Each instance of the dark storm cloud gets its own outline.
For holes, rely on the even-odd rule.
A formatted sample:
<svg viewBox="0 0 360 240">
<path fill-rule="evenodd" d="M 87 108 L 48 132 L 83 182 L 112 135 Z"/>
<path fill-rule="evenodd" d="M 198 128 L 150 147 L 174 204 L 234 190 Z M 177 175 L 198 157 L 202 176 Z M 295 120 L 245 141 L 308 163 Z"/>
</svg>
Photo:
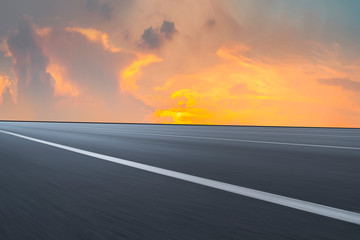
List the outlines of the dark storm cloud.
<svg viewBox="0 0 360 240">
<path fill-rule="evenodd" d="M 353 91 L 360 92 L 360 82 L 354 81 L 350 79 L 346 78 L 327 78 L 325 79 L 318 79 L 318 82 L 322 84 L 333 86 L 341 87 L 343 89 Z"/>
<path fill-rule="evenodd" d="M 86 5 L 88 9 L 92 12 L 100 13 L 101 16 L 106 20 L 110 20 L 112 17 L 112 7 L 107 3 L 99 3 L 98 0 L 87 0 L 87 1 Z"/>
<path fill-rule="evenodd" d="M 17 80 L 18 90 L 18 95 L 23 96 L 27 99 L 33 99 L 41 101 L 45 98 L 51 98 L 52 92 L 53 91 L 51 83 L 51 75 L 47 73 L 46 69 L 49 62 L 48 58 L 44 55 L 40 46 L 38 43 L 37 36 L 29 18 L 25 17 L 20 21 L 18 29 L 9 35 L 6 41 L 9 52 L 13 59 L 13 69 Z"/>
<path fill-rule="evenodd" d="M 161 47 L 164 43 L 166 39 L 171 40 L 173 36 L 177 31 L 175 27 L 175 23 L 168 21 L 164 20 L 160 28 L 156 28 L 150 27 L 144 30 L 143 34 L 141 38 L 143 42 L 143 44 L 142 45 L 148 48 L 152 49 L 156 49 Z"/>
<path fill-rule="evenodd" d="M 160 31 L 162 33 L 165 35 L 165 38 L 169 39 L 173 38 L 171 37 L 178 31 L 176 31 L 174 22 L 172 22 L 164 20 L 161 26 Z"/>
<path fill-rule="evenodd" d="M 162 45 L 163 41 L 162 37 L 157 30 L 156 30 L 151 27 L 147 28 L 149 29 L 145 29 L 143 34 L 141 38 L 146 46 L 152 49 L 158 48 Z"/>
</svg>

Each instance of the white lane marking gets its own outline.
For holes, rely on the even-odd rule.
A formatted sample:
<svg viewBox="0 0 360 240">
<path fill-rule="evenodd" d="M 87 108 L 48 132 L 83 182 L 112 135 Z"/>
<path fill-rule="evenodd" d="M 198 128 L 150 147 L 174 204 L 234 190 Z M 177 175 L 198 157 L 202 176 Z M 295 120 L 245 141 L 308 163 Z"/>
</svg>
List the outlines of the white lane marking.
<svg viewBox="0 0 360 240">
<path fill-rule="evenodd" d="M 0 132 L 6 134 L 18 137 L 24 139 L 43 144 L 66 150 L 80 154 L 119 164 L 157 174 L 205 186 L 229 192 L 248 197 L 296 209 L 339 220 L 360 225 L 360 213 L 353 212 L 305 201 L 274 194 L 239 186 L 218 181 L 195 176 L 170 170 L 134 162 L 127 160 L 93 152 L 63 145 L 26 136 L 1 130 Z"/>
<path fill-rule="evenodd" d="M 250 131 L 248 130 L 242 130 L 237 133 L 245 134 L 260 135 L 274 135 L 283 136 L 281 135 L 290 136 L 298 136 L 317 137 L 330 137 L 349 138 L 360 138 L 360 134 L 359 136 L 341 135 L 318 134 L 308 134 L 302 133 L 304 134 L 298 133 L 281 133 L 279 132 L 275 133 Z M 87 126 L 80 126 L 81 130 L 89 130 L 87 129 L 102 131 L 105 129 L 109 130 L 113 132 L 119 130 L 128 129 L 122 128 L 124 127 L 118 128 L 115 127 L 112 129 L 96 126 L 96 128 L 94 128 L 94 126 L 85 127 Z M 79 129 L 79 126 L 66 126 L 69 130 L 75 129 Z M 52 128 L 53 130 L 53 126 L 49 126 Z M 234 132 L 232 131 L 227 131 L 230 132 Z M 150 133 L 148 132 L 143 132 L 146 133 Z M 218 132 L 214 132 L 215 134 Z"/>
<path fill-rule="evenodd" d="M 275 133 L 265 132 L 261 132 L 246 130 L 242 130 L 238 132 L 241 133 L 245 134 L 262 135 L 277 135 L 294 136 L 298 136 L 319 137 L 330 137 L 351 138 L 360 138 L 360 136 L 340 135 L 319 134 L 291 133 L 283 133 L 279 132 Z M 127 130 L 128 128 L 121 127 L 117 126 L 113 126 L 113 129 L 109 129 L 108 127 L 89 125 L 81 126 L 83 125 L 77 126 L 68 125 L 66 127 L 71 130 L 74 129 L 80 130 L 78 129 L 85 130 L 94 130 L 103 131 L 104 129 L 112 131 L 112 132 L 120 130 Z M 46 125 L 49 126 L 52 130 L 54 126 L 50 124 Z"/>
<path fill-rule="evenodd" d="M 250 143 L 263 144 L 280 145 L 297 146 L 304 147 L 327 148 L 339 149 L 354 150 L 360 150 L 360 147 L 341 146 L 331 145 L 309 144 L 304 143 L 282 142 L 267 141 L 259 140 L 242 139 L 222 138 L 206 137 L 196 136 L 180 135 L 166 134 L 162 134 L 142 132 L 125 131 L 103 130 L 99 131 L 92 129 L 88 128 L 90 129 L 85 129 L 88 134 L 89 132 L 96 133 L 105 133 L 103 132 L 110 133 L 126 134 L 139 135 L 158 136 L 167 137 L 180 138 L 197 139 L 217 141 L 226 141 L 241 142 Z M 72 130 L 85 130 L 84 129 L 76 128 L 72 128 L 74 129 L 69 129 Z"/>
<path fill-rule="evenodd" d="M 296 146 L 307 147 L 328 148 L 339 149 L 356 150 L 360 150 L 360 147 L 339 146 L 333 145 L 320 145 L 316 144 L 296 143 L 283 142 L 265 141 L 259 140 L 239 139 L 223 138 L 205 137 L 195 136 L 181 135 L 163 134 L 147 133 L 143 132 L 121 131 L 102 131 L 100 132 L 117 133 L 139 135 L 157 136 L 168 137 L 179 138 L 200 139 L 205 140 L 226 141 L 240 142 L 251 143 L 263 144 L 282 145 Z M 97 131 L 86 130 L 86 132 L 91 132 L 96 133 Z"/>
</svg>

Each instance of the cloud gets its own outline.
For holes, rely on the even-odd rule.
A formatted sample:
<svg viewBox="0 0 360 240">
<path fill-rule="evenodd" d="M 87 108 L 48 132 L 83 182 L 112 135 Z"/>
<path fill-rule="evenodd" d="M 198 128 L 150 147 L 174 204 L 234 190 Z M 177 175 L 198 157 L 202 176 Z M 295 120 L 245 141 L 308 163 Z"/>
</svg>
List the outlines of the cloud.
<svg viewBox="0 0 360 240">
<path fill-rule="evenodd" d="M 8 52 L 7 54 L 13 58 L 13 69 L 16 78 L 17 94 L 20 98 L 20 102 L 32 102 L 35 109 L 41 108 L 45 104 L 44 99 L 51 99 L 53 91 L 51 75 L 46 71 L 49 61 L 48 57 L 44 55 L 39 43 L 38 37 L 29 17 L 24 17 L 19 23 L 18 29 L 9 34 L 6 41 Z"/>
<path fill-rule="evenodd" d="M 318 52 L 318 63 L 313 63 L 314 59 L 302 58 L 294 59 L 290 57 L 281 61 L 277 59 L 270 59 L 261 55 L 253 55 L 253 49 L 238 42 L 233 42 L 222 45 L 216 52 L 220 62 L 207 68 L 187 74 L 178 74 L 168 79 L 163 86 L 155 89 L 155 94 L 161 98 L 152 104 L 154 111 L 149 118 L 153 121 L 161 123 L 172 123 L 220 124 L 293 125 L 330 126 L 350 126 L 358 121 L 353 116 L 358 116 L 358 111 L 356 107 L 344 92 L 337 89 L 325 89 L 317 83 L 316 79 L 325 79 L 335 75 L 347 75 L 350 80 L 357 72 L 350 73 L 349 69 L 358 69 L 359 65 L 346 66 L 340 61 L 335 62 L 328 57 L 332 50 L 324 48 L 324 52 Z M 350 88 L 355 89 L 353 82 Z M 356 89 L 360 89 L 357 83 Z"/>
<path fill-rule="evenodd" d="M 70 27 L 65 27 L 66 31 L 73 32 L 77 32 L 81 34 L 90 40 L 90 41 L 95 42 L 101 43 L 104 47 L 106 49 L 112 52 L 116 53 L 121 51 L 121 49 L 113 46 L 109 43 L 109 37 L 107 33 L 104 33 L 93 28 Z"/>
<path fill-rule="evenodd" d="M 335 86 L 343 88 L 342 89 L 351 91 L 360 92 L 360 82 L 354 81 L 348 78 L 325 78 L 323 79 L 318 79 L 318 81 L 319 83 L 331 86 Z"/>
<path fill-rule="evenodd" d="M 139 119 L 142 112 L 146 110 L 146 105 L 131 95 L 123 96 L 120 91 L 120 84 L 127 79 L 122 74 L 140 55 L 130 51 L 124 51 L 112 44 L 107 34 L 94 28 L 69 27 L 59 28 L 40 28 L 32 23 L 31 18 L 25 18 L 20 21 L 18 29 L 12 31 L 6 36 L 5 47 L 7 54 L 13 61 L 13 69 L 16 81 L 11 85 L 7 78 L 2 78 L 1 86 L 5 95 L 9 93 L 9 87 L 17 92 L 17 112 L 16 116 L 23 116 L 27 111 L 25 119 L 91 120 L 106 121 L 118 121 L 128 119 L 135 121 L 135 115 Z M 132 112 L 132 107 L 137 111 L 128 116 L 121 112 Z M 152 62 L 140 63 L 146 65 Z"/>
<path fill-rule="evenodd" d="M 18 113 L 15 112 L 16 100 L 15 91 L 15 85 L 14 83 L 8 76 L 4 75 L 0 75 L 0 115 L 2 120 L 4 120 L 8 119 L 12 120 L 17 117 L 18 117 Z"/>
<path fill-rule="evenodd" d="M 164 20 L 160 28 L 160 33 L 162 33 L 164 34 L 166 39 L 172 39 L 173 35 L 178 31 L 175 29 L 175 25 L 174 22 L 172 22 Z"/>
<path fill-rule="evenodd" d="M 146 66 L 152 63 L 160 62 L 163 60 L 161 59 L 155 55 L 149 54 L 146 55 L 138 54 L 137 59 L 128 67 L 121 73 L 120 80 L 120 86 L 122 91 L 128 91 L 134 94 L 135 95 L 137 95 L 137 90 L 139 87 L 136 82 L 142 74 L 141 68 Z"/>
<path fill-rule="evenodd" d="M 0 71 L 7 75 L 15 94 L 18 80 L 20 90 L 17 117 L 27 108 L 29 112 L 41 109 L 41 114 L 29 116 L 36 120 L 50 118 L 61 120 L 147 121 L 154 122 L 240 124 L 341 126 L 359 125 L 359 111 L 360 96 L 342 89 L 358 89 L 357 84 L 348 82 L 358 81 L 360 57 L 354 36 L 343 23 L 331 24 L 327 20 L 330 14 L 322 18 L 318 11 L 306 7 L 291 11 L 287 4 L 277 0 L 262 4 L 250 0 L 238 1 L 189 0 L 173 1 L 154 0 L 150 1 L 130 0 L 84 0 L 78 1 L 30 0 L 21 5 L 9 0 L 0 18 L 2 34 L 14 27 L 15 19 L 27 13 L 35 18 L 35 25 L 28 20 L 28 32 L 20 28 L 4 36 L 9 42 L 5 47 L 11 58 L 0 59 Z M 9 92 L 5 89 L 0 114 L 7 101 Z M 183 15 L 190 10 L 193 17 L 187 18 Z M 38 103 L 35 107 L 26 105 L 30 101 Z M 15 42 L 15 36 L 23 40 L 21 44 Z M 13 59 L 14 77 L 11 71 Z M 339 32 L 336 26 L 342 26 Z M 329 87 L 322 84 L 338 86 Z"/>
<path fill-rule="evenodd" d="M 170 40 L 172 39 L 174 34 L 178 32 L 177 31 L 175 27 L 175 24 L 176 23 L 164 20 L 160 28 L 156 28 L 150 27 L 144 30 L 143 34 L 142 34 L 141 38 L 143 42 L 143 46 L 144 46 L 151 49 L 157 49 L 161 47 L 164 44 L 165 40 Z"/>
<path fill-rule="evenodd" d="M 99 3 L 98 0 L 87 0 L 86 5 L 89 11 L 97 13 L 101 15 L 103 19 L 108 20 L 109 20 L 112 18 L 113 10 L 112 12 L 112 7 L 107 3 Z"/>
<path fill-rule="evenodd" d="M 119 74 L 135 60 L 136 54 L 122 50 L 116 46 L 113 46 L 108 39 L 108 34 L 93 28 L 68 27 L 53 29 L 49 35 L 42 38 L 42 47 L 47 56 L 49 56 L 51 66 L 50 71 L 54 77 L 57 76 L 64 81 L 72 84 L 77 91 L 69 91 L 73 93 L 78 92 L 80 97 L 82 95 L 94 98 L 100 98 L 104 101 L 116 101 L 111 98 L 115 98 L 119 90 L 119 82 L 118 78 Z"/>
<path fill-rule="evenodd" d="M 13 84 L 10 80 L 8 76 L 0 75 L 0 106 L 3 102 L 3 95 L 8 95 L 10 94 L 13 98 L 14 96 L 13 88 L 12 84 Z"/>
<path fill-rule="evenodd" d="M 153 27 L 149 27 L 148 29 L 145 29 L 141 37 L 145 46 L 151 49 L 155 49 L 160 47 L 163 43 L 163 41 L 162 37 L 158 32 L 157 30 L 153 29 Z"/>
</svg>

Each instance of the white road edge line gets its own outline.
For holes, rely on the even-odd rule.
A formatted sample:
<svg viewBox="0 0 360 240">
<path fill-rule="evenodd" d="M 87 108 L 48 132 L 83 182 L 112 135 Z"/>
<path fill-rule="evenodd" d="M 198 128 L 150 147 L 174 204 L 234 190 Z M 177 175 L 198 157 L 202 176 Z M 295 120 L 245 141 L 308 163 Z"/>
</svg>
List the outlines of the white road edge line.
<svg viewBox="0 0 360 240">
<path fill-rule="evenodd" d="M 353 212 L 305 201 L 274 194 L 239 186 L 218 181 L 195 176 L 170 170 L 165 169 L 144 164 L 138 163 L 123 159 L 109 156 L 75 148 L 51 142 L 30 137 L 6 131 L 0 130 L 0 132 L 6 134 L 18 137 L 24 139 L 43 144 L 66 150 L 80 154 L 119 164 L 157 174 L 205 186 L 229 192 L 248 197 L 272 203 L 307 212 L 355 224 L 360 225 L 360 213 Z"/>
<path fill-rule="evenodd" d="M 217 141 L 226 141 L 239 142 L 250 143 L 263 144 L 280 145 L 297 146 L 304 147 L 327 148 L 337 149 L 356 150 L 360 150 L 360 147 L 341 146 L 331 145 L 309 144 L 305 143 L 283 142 L 279 142 L 259 140 L 242 139 L 222 138 L 209 137 L 195 136 L 179 135 L 167 134 L 163 134 L 143 132 L 123 131 L 105 130 L 101 130 L 101 132 L 115 133 L 135 135 L 140 135 L 157 136 L 178 138 L 199 139 Z M 94 131 L 91 127 L 91 129 L 84 128 L 82 129 L 76 128 L 70 128 L 64 130 L 74 130 L 72 129 L 81 130 L 86 130 L 86 132 L 98 133 L 100 129 Z"/>
<path fill-rule="evenodd" d="M 256 140 L 239 139 L 221 138 L 206 137 L 194 136 L 178 135 L 162 134 L 144 133 L 140 132 L 122 131 L 118 131 L 114 133 L 118 133 L 128 134 L 139 135 L 159 136 L 168 137 L 180 138 L 199 139 L 207 140 L 224 141 L 242 142 L 251 143 L 263 144 L 282 145 L 296 146 L 307 147 L 328 148 L 339 149 L 356 150 L 360 150 L 360 147 L 339 146 L 331 145 L 323 145 L 313 144 L 299 143 L 277 142 L 270 141 Z"/>
</svg>

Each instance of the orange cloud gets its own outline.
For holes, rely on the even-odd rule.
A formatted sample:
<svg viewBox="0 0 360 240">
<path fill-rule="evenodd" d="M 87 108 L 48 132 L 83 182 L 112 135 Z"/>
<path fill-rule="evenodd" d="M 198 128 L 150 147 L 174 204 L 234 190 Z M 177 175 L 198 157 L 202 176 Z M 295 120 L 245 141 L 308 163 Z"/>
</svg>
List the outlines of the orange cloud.
<svg viewBox="0 0 360 240">
<path fill-rule="evenodd" d="M 158 122 L 218 124 L 244 124 L 267 125 L 300 125 L 323 126 L 359 126 L 360 122 L 352 119 L 351 114 L 360 114 L 360 108 L 355 104 L 349 93 L 340 88 L 332 88 L 319 84 L 318 80 L 332 77 L 352 79 L 356 78 L 356 66 L 347 66 L 336 57 L 337 47 L 333 49 L 323 47 L 324 51 L 319 50 L 316 59 L 307 59 L 303 58 L 278 60 L 274 59 L 267 59 L 260 56 L 252 56 L 250 48 L 237 43 L 224 44 L 217 52 L 217 56 L 222 60 L 222 62 L 204 70 L 191 74 L 175 76 L 167 80 L 163 86 L 155 88 L 155 92 L 163 97 L 154 105 L 155 109 L 152 120 Z M 241 90 L 233 91 L 241 85 Z M 347 116 L 342 112 L 348 112 Z"/>
<path fill-rule="evenodd" d="M 158 117 L 164 120 L 165 123 L 184 124 L 199 123 L 204 123 L 206 119 L 212 118 L 213 117 L 210 112 L 207 111 L 207 109 L 198 108 L 196 107 L 198 100 L 202 97 L 196 91 L 192 91 L 188 89 L 181 89 L 171 94 L 171 98 L 170 102 L 173 102 L 173 107 L 165 110 L 157 110 L 154 114 Z"/>
<path fill-rule="evenodd" d="M 54 86 L 54 96 L 71 96 L 75 97 L 79 95 L 79 93 L 78 89 L 65 79 L 66 73 L 64 68 L 58 65 L 54 64 L 51 64 L 47 66 L 47 72 L 50 73 L 54 80 L 55 81 Z"/>
<path fill-rule="evenodd" d="M 0 75 L 0 104 L 2 104 L 3 98 L 3 94 L 7 91 L 9 92 L 12 97 L 14 97 L 14 93 L 12 87 L 12 82 L 10 81 L 8 76 L 4 76 Z"/>
<path fill-rule="evenodd" d="M 163 60 L 162 59 L 152 54 L 137 54 L 137 59 L 128 67 L 123 71 L 121 73 L 119 79 L 119 83 L 121 91 L 128 91 L 134 93 L 135 93 L 138 88 L 137 81 L 142 74 L 141 68 L 146 66 L 152 63 L 160 62 Z"/>
<path fill-rule="evenodd" d="M 50 28 L 36 28 L 35 30 L 37 35 L 42 37 L 47 36 L 51 33 L 52 29 Z"/>
<path fill-rule="evenodd" d="M 167 1 L 154 0 L 157 4 L 150 2 L 133 3 L 131 12 L 141 12 L 145 14 L 114 14 L 114 18 L 104 24 L 88 19 L 89 28 L 75 27 L 40 28 L 29 21 L 29 32 L 23 26 L 8 35 L 19 35 L 13 42 L 14 47 L 11 52 L 5 43 L 0 48 L 13 58 L 15 76 L 13 86 L 1 79 L 1 94 L 18 85 L 24 98 L 19 105 L 30 112 L 34 110 L 34 119 L 57 118 L 78 120 L 121 121 L 172 123 L 283 125 L 332 126 L 360 126 L 360 96 L 353 86 L 359 86 L 360 61 L 352 61 L 357 55 L 351 42 L 343 41 L 341 37 L 324 39 L 316 27 L 308 29 L 308 24 L 295 16 L 296 21 L 272 18 L 270 6 L 257 7 L 255 12 L 245 5 L 238 8 L 224 1 Z M 341 41 L 349 56 L 343 56 L 340 43 L 329 45 L 322 43 Z M 150 28 L 164 22 L 170 27 L 167 35 L 165 29 Z M 184 18 L 183 12 L 191 9 L 196 19 Z M 160 44 L 167 39 L 176 31 L 176 37 L 164 44 Z M 86 22 L 77 16 L 72 22 Z M 145 41 L 155 44 L 144 48 Z M 37 81 L 32 87 L 28 78 Z M 127 20 L 125 25 L 120 21 L 123 17 Z M 48 111 L 55 105 L 50 117 Z M 312 25 L 317 22 L 307 19 Z M 116 12 L 123 8 L 113 8 Z M 46 83 L 51 86 L 40 87 Z"/>
<path fill-rule="evenodd" d="M 100 43 L 104 46 L 104 48 L 112 52 L 116 53 L 121 51 L 121 48 L 119 48 L 112 46 L 109 42 L 109 37 L 107 33 L 104 33 L 93 28 L 70 27 L 68 27 L 64 29 L 69 32 L 76 32 L 81 34 L 87 38 L 89 40 L 93 42 L 97 42 Z"/>
</svg>

